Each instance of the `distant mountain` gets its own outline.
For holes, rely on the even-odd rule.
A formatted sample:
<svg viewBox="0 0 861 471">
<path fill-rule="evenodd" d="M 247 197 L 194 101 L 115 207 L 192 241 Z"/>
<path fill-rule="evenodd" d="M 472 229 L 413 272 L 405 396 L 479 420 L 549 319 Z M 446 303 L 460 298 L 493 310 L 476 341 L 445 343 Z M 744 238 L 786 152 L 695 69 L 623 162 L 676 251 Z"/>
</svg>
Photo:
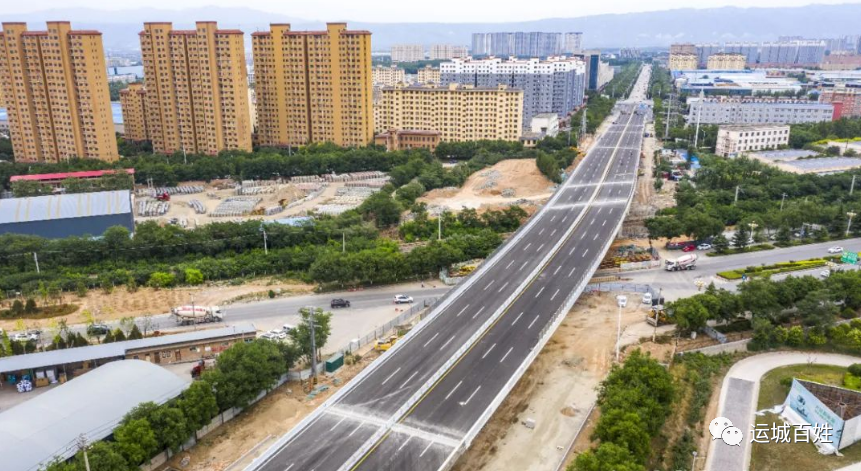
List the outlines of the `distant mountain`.
<svg viewBox="0 0 861 471">
<path fill-rule="evenodd" d="M 627 46 L 646 47 L 664 47 L 674 42 L 695 42 L 745 40 L 755 41 L 774 40 L 781 35 L 796 35 L 818 38 L 861 33 L 861 4 L 811 5 L 801 7 L 681 9 L 654 12 L 598 15 L 573 18 L 555 18 L 524 22 L 490 23 L 390 23 L 348 22 L 351 29 L 367 29 L 373 33 L 374 50 L 386 50 L 394 43 L 421 43 L 427 45 L 437 43 L 470 44 L 472 32 L 517 31 L 583 31 L 584 45 L 590 48 L 606 48 Z M 60 19 L 72 21 L 75 28 L 100 30 L 104 33 L 105 47 L 113 49 L 139 49 L 138 34 L 144 21 L 172 21 L 176 27 L 190 27 L 195 20 L 216 20 L 223 28 L 239 28 L 247 33 L 268 29 L 268 24 L 274 22 L 289 22 L 296 30 L 321 28 L 324 23 L 246 8 L 203 7 L 176 11 L 148 8 L 114 11 L 74 8 L 49 10 L 33 13 L 3 15 L 2 21 L 27 21 L 33 29 L 44 27 L 44 20 Z M 333 17 L 325 21 L 339 21 L 344 19 Z"/>
</svg>

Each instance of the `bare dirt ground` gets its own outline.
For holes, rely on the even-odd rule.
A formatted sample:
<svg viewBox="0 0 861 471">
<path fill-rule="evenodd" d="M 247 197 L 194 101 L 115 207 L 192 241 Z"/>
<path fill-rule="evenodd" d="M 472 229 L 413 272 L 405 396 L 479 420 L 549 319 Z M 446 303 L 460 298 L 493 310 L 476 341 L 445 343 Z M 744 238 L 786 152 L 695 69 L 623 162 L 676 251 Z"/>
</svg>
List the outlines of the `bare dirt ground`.
<svg viewBox="0 0 861 471">
<path fill-rule="evenodd" d="M 236 418 L 220 427 L 202 440 L 190 450 L 174 456 L 163 469 L 168 466 L 189 471 L 237 471 L 241 470 L 259 456 L 281 436 L 288 431 L 332 395 L 337 389 L 355 376 L 379 355 L 371 351 L 363 354 L 360 363 L 342 367 L 333 377 L 321 376 L 319 384 L 325 384 L 330 387 L 328 391 L 318 394 L 314 399 L 308 400 L 301 384 L 297 382 L 289 382 L 276 389 L 259 402 L 243 412 Z M 180 463 L 186 455 L 190 459 L 188 465 L 182 467 Z M 339 386 L 334 385 L 334 378 L 338 378 Z"/>
<path fill-rule="evenodd" d="M 430 191 L 418 200 L 426 203 L 430 206 L 440 206 L 450 210 L 460 210 L 464 208 L 479 209 L 487 205 L 503 205 L 525 199 L 537 202 L 548 199 L 554 191 L 554 184 L 549 180 L 538 170 L 534 159 L 512 159 L 502 161 L 491 167 L 474 173 L 461 188 L 443 188 Z M 503 191 L 507 195 L 509 189 L 514 191 L 513 196 L 503 196 Z"/>
<path fill-rule="evenodd" d="M 305 294 L 312 292 L 314 286 L 298 282 L 263 278 L 236 286 L 221 283 L 198 287 L 155 290 L 151 288 L 141 288 L 132 294 L 123 287 L 118 287 L 109 294 L 99 290 L 90 290 L 85 298 L 80 298 L 71 293 L 65 293 L 62 302 L 79 306 L 76 312 L 67 316 L 49 319 L 31 320 L 24 320 L 27 327 L 46 327 L 64 318 L 68 324 L 86 323 L 89 319 L 86 310 L 95 318 L 101 321 L 113 320 L 128 317 L 162 314 L 179 305 L 188 304 L 191 294 L 198 305 L 219 305 L 245 297 L 257 295 L 264 296 L 270 289 L 274 290 L 281 289 L 282 295 Z M 1 320 L 0 328 L 12 330 L 16 328 L 17 320 Z"/>
<path fill-rule="evenodd" d="M 456 466 L 456 471 L 491 470 L 555 471 L 567 448 L 597 396 L 596 388 L 613 364 L 617 324 L 616 292 L 582 296 L 520 381 Z M 622 344 L 634 344 L 643 335 L 649 336 L 653 329 L 643 321 L 647 309 L 638 303 L 639 295 L 631 292 L 627 308 L 623 309 L 622 322 L 623 329 Z M 653 354 L 661 358 L 671 346 L 657 345 Z M 522 424 L 528 418 L 536 421 L 535 429 L 528 429 Z M 588 447 L 588 432 L 582 432 L 581 437 Z"/>
</svg>

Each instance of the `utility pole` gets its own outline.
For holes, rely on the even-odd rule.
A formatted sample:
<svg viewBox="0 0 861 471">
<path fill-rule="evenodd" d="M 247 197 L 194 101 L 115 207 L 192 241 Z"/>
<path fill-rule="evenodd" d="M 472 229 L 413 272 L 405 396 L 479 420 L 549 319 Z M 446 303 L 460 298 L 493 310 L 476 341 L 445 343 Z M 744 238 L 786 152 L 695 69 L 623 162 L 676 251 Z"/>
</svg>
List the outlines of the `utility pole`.
<svg viewBox="0 0 861 471">
<path fill-rule="evenodd" d="M 784 206 L 785 197 L 788 195 L 784 192 L 782 195 L 782 198 L 780 207 L 780 211 L 782 211 Z"/>
<path fill-rule="evenodd" d="M 40 274 L 40 268 L 38 260 L 37 254 L 35 251 L 33 254 L 37 274 Z"/>
<path fill-rule="evenodd" d="M 186 150 L 183 144 L 182 148 L 183 156 L 184 165 L 187 165 L 187 157 Z"/>
<path fill-rule="evenodd" d="M 581 146 L 583 141 L 584 140 L 588 130 L 587 123 L 587 115 L 588 107 L 584 107 L 583 112 L 581 116 L 581 120 L 580 141 Z"/>
<path fill-rule="evenodd" d="M 657 330 L 660 314 L 660 307 L 655 310 L 655 321 L 654 325 L 652 342 L 655 343 L 656 341 L 656 336 Z M 656 306 L 663 306 L 662 297 L 662 288 L 659 288 L 659 293 Z"/>
<path fill-rule="evenodd" d="M 617 334 L 615 353 L 615 360 L 617 364 L 619 362 L 620 352 L 621 330 L 621 323 L 622 305 L 617 298 L 618 310 Z"/>
<path fill-rule="evenodd" d="M 704 92 L 705 91 L 701 90 L 698 104 L 699 106 L 697 116 L 696 126 L 694 140 L 694 147 L 695 151 L 698 147 L 698 140 L 699 132 L 701 117 L 702 109 L 704 105 Z"/>
<path fill-rule="evenodd" d="M 854 191 L 854 188 L 856 180 L 856 175 L 853 175 L 850 190 L 849 194 L 851 197 Z"/>
<path fill-rule="evenodd" d="M 342 253 L 345 253 L 346 249 L 345 232 L 343 232 L 342 235 Z"/>
<path fill-rule="evenodd" d="M 89 463 L 88 458 L 87 452 L 88 444 L 86 436 L 82 432 L 76 440 L 76 443 L 79 449 L 79 450 L 83 452 L 84 462 L 86 471 L 91 471 Z"/>
<path fill-rule="evenodd" d="M 442 221 L 443 213 L 439 213 L 441 214 L 438 217 L 438 240 L 441 240 L 441 225 Z"/>
<path fill-rule="evenodd" d="M 315 331 L 315 308 L 311 306 L 306 307 L 309 313 L 309 319 L 308 319 L 310 331 L 311 355 L 311 361 L 312 377 L 314 378 L 313 382 L 316 383 L 317 369 L 317 359 Z"/>
<path fill-rule="evenodd" d="M 846 213 L 848 217 L 849 218 L 845 235 L 848 237 L 849 236 L 852 220 L 857 214 L 851 211 Z"/>
<path fill-rule="evenodd" d="M 190 294 L 190 298 L 192 307 L 192 316 L 195 332 L 197 329 L 197 323 L 196 310 L 194 296 L 193 294 Z"/>
<path fill-rule="evenodd" d="M 261 221 L 260 230 L 262 232 L 264 244 L 264 251 L 267 256 L 268 254 L 268 240 L 263 221 L 262 223 Z"/>
<path fill-rule="evenodd" d="M 741 186 L 737 185 L 735 191 L 735 195 L 733 205 L 736 205 L 738 200 L 739 193 L 740 187 Z"/>
</svg>

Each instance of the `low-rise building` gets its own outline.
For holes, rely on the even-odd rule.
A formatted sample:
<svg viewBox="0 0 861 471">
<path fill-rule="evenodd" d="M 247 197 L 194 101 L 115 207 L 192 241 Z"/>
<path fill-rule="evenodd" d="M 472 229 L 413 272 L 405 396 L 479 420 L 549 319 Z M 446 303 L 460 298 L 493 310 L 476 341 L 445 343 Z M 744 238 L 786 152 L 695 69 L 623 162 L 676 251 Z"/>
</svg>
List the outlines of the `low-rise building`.
<svg viewBox="0 0 861 471">
<path fill-rule="evenodd" d="M 842 85 L 827 87 L 823 87 L 821 91 L 820 100 L 824 103 L 831 103 L 834 107 L 834 119 L 847 118 L 854 118 L 861 117 L 861 83 L 848 83 Z"/>
<path fill-rule="evenodd" d="M 676 53 L 669 56 L 669 70 L 694 70 L 698 68 L 698 62 L 697 55 L 692 53 Z"/>
<path fill-rule="evenodd" d="M 857 54 L 836 54 L 832 53 L 831 55 L 825 56 L 821 65 L 821 70 L 855 70 L 861 68 L 861 55 Z"/>
<path fill-rule="evenodd" d="M 698 121 L 702 124 L 796 124 L 832 121 L 834 113 L 834 108 L 833 104 L 806 100 L 745 97 L 722 97 L 688 98 L 689 110 L 687 121 L 692 124 Z"/>
<path fill-rule="evenodd" d="M 394 65 L 387 67 L 379 65 L 372 68 L 372 80 L 374 85 L 381 86 L 393 86 L 398 83 L 406 82 L 405 70 Z"/>
<path fill-rule="evenodd" d="M 542 113 L 533 117 L 530 124 L 530 131 L 534 133 L 539 133 L 548 136 L 555 137 L 559 131 L 559 118 L 557 114 L 553 113 Z"/>
<path fill-rule="evenodd" d="M 503 85 L 492 87 L 478 87 L 453 83 L 447 86 L 425 85 L 399 85 L 383 88 L 377 124 L 378 131 L 383 132 L 392 129 L 402 129 L 439 132 L 441 141 L 450 142 L 454 141 L 499 140 L 515 141 L 519 139 L 522 127 L 521 118 L 523 111 L 523 91 Z"/>
<path fill-rule="evenodd" d="M 707 69 L 712 70 L 741 70 L 745 69 L 747 59 L 745 55 L 740 53 L 717 53 L 708 57 L 707 64 Z"/>
<path fill-rule="evenodd" d="M 776 93 L 782 94 L 797 93 L 803 88 L 796 78 L 774 76 L 764 69 L 753 70 L 714 71 L 704 70 L 673 70 L 672 75 L 675 85 L 680 92 L 696 95 L 702 91 L 707 94 L 747 96 Z"/>
<path fill-rule="evenodd" d="M 730 126 L 719 126 L 715 154 L 726 157 L 734 157 L 744 153 L 766 149 L 775 149 L 781 146 L 788 145 L 790 130 L 789 125 L 734 125 Z"/>
<path fill-rule="evenodd" d="M 19 198 L 8 198 L 0 199 L 0 234 L 10 233 L 34 235 L 47 238 L 63 238 L 73 236 L 100 236 L 111 226 L 124 226 L 130 231 L 134 231 L 134 220 L 132 196 L 130 190 L 117 190 L 100 192 L 50 195 Z"/>
<path fill-rule="evenodd" d="M 417 74 L 417 83 L 423 84 L 428 83 L 432 83 L 439 84 L 441 80 L 441 76 L 440 69 L 429 65 L 422 68 L 418 69 Z"/>
<path fill-rule="evenodd" d="M 391 60 L 393 63 L 404 62 L 417 62 L 425 59 L 424 49 L 421 44 L 396 44 L 391 47 Z"/>
<path fill-rule="evenodd" d="M 440 142 L 441 133 L 438 131 L 414 130 L 406 130 L 392 129 L 375 136 L 375 144 L 379 146 L 385 146 L 387 151 L 405 150 L 423 148 L 433 151 Z"/>
</svg>

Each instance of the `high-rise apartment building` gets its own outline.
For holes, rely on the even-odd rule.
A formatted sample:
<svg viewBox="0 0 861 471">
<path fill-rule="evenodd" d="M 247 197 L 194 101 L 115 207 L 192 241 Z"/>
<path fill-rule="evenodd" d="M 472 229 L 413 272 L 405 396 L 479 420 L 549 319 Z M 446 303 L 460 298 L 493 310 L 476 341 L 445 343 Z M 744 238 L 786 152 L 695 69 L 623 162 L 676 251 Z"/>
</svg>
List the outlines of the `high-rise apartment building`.
<svg viewBox="0 0 861 471">
<path fill-rule="evenodd" d="M 826 45 L 824 41 L 816 40 L 793 40 L 791 41 L 765 42 L 761 44 L 759 62 L 761 66 L 777 67 L 812 66 L 818 66 L 823 60 L 825 56 Z"/>
<path fill-rule="evenodd" d="M 400 85 L 383 88 L 377 129 L 382 133 L 394 130 L 435 131 L 441 133 L 440 139 L 446 142 L 484 140 L 500 140 L 515 141 L 519 139 L 522 130 L 521 119 L 523 103 L 523 91 L 515 90 L 503 85 L 492 87 L 477 87 L 452 83 L 447 86 L 425 85 Z"/>
<path fill-rule="evenodd" d="M 345 23 L 328 23 L 326 31 L 291 31 L 288 24 L 272 24 L 269 32 L 254 32 L 252 36 L 258 123 L 258 144 L 265 146 L 297 146 L 315 142 L 331 142 L 344 146 L 365 146 L 373 140 L 373 92 L 371 58 L 371 32 L 347 30 Z"/>
<path fill-rule="evenodd" d="M 747 60 L 745 55 L 737 53 L 716 53 L 708 57 L 707 62 L 707 70 L 744 70 Z"/>
<path fill-rule="evenodd" d="M 469 56 L 467 46 L 458 45 L 440 44 L 435 44 L 430 47 L 428 59 L 431 60 L 448 60 Z"/>
<path fill-rule="evenodd" d="M 677 43 L 671 45 L 669 52 L 671 54 L 697 54 L 696 45 L 689 43 Z"/>
<path fill-rule="evenodd" d="M 420 44 L 400 44 L 391 46 L 391 59 L 393 63 L 404 62 L 415 62 L 425 60 L 424 47 Z"/>
<path fill-rule="evenodd" d="M 374 85 L 387 86 L 393 86 L 398 83 L 402 82 L 406 82 L 405 70 L 394 65 L 388 67 L 379 65 L 372 68 L 372 80 Z"/>
<path fill-rule="evenodd" d="M 523 90 L 523 113 L 521 125 L 525 128 L 529 126 L 533 116 L 543 113 L 555 113 L 561 116 L 565 116 L 583 103 L 586 84 L 586 65 L 581 59 L 564 57 L 550 57 L 546 60 L 533 59 L 523 60 L 511 58 L 504 61 L 499 58 L 476 59 L 468 58 L 440 64 L 440 80 L 443 85 L 455 83 L 486 88 L 504 84 L 510 88 Z"/>
<path fill-rule="evenodd" d="M 674 53 L 669 55 L 669 70 L 696 70 L 698 67 L 698 59 L 696 54 L 682 53 Z"/>
<path fill-rule="evenodd" d="M 26 162 L 57 162 L 76 157 L 113 161 L 119 159 L 111 111 L 106 69 L 101 32 L 73 30 L 69 22 L 48 22 L 46 31 L 28 31 L 25 23 L 3 23 L 3 30 L 0 34 L 0 82 L 6 102 L 13 150 L 16 160 Z"/>
<path fill-rule="evenodd" d="M 215 22 L 196 22 L 196 30 L 173 30 L 171 23 L 163 22 L 144 23 L 144 30 L 139 33 L 146 84 L 148 127 L 154 150 L 161 153 L 187 152 L 213 155 L 223 150 L 252 150 L 252 126 L 248 113 L 247 72 L 245 63 L 244 34 L 238 30 L 220 30 Z"/>
<path fill-rule="evenodd" d="M 759 44 L 754 42 L 727 42 L 724 47 L 724 52 L 731 53 L 742 54 L 745 58 L 746 65 L 751 66 L 757 63 L 759 56 Z"/>
<path fill-rule="evenodd" d="M 124 139 L 132 141 L 143 141 L 150 140 L 149 130 L 147 125 L 148 119 L 146 104 L 146 91 L 142 83 L 132 83 L 127 88 L 120 91 L 120 99 L 122 110 L 124 133 Z"/>
<path fill-rule="evenodd" d="M 435 68 L 429 65 L 428 66 L 418 69 L 417 74 L 417 83 L 440 83 L 441 79 L 441 73 L 439 68 Z"/>
<path fill-rule="evenodd" d="M 537 58 L 559 55 L 563 53 L 569 53 L 580 52 L 582 45 L 582 33 L 563 33 L 528 32 L 472 33 L 472 56 L 497 56 L 504 57 L 511 56 Z"/>
<path fill-rule="evenodd" d="M 722 47 L 720 43 L 705 43 L 703 44 L 698 44 L 695 46 L 698 63 L 698 68 L 706 67 L 707 63 L 709 57 L 722 51 Z"/>
</svg>

